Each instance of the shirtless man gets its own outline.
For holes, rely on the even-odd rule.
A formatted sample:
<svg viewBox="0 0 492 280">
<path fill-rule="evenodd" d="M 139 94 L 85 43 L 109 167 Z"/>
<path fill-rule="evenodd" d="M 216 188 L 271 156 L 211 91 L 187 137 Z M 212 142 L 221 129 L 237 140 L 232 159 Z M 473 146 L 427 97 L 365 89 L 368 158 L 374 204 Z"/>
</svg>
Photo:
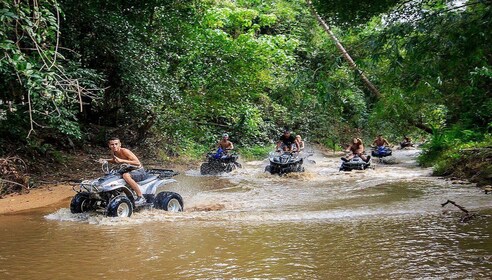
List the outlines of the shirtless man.
<svg viewBox="0 0 492 280">
<path fill-rule="evenodd" d="M 385 139 L 383 138 L 381 134 L 380 135 L 379 134 L 375 140 L 374 139 L 373 145 L 376 145 L 374 146 L 379 147 L 390 146 L 389 142 Z"/>
<path fill-rule="evenodd" d="M 371 156 L 366 156 L 362 153 L 364 153 L 364 146 L 361 139 L 359 138 L 353 138 L 351 145 L 347 147 L 346 152 L 351 152 L 351 154 L 346 157 L 344 157 L 340 158 L 344 161 L 348 161 L 352 159 L 353 157 L 357 155 L 358 156 L 363 160 L 367 162 L 369 161 L 370 157 Z"/>
<path fill-rule="evenodd" d="M 229 150 L 235 149 L 234 148 L 233 144 L 230 140 L 229 142 L 229 137 L 227 133 L 225 133 L 222 135 L 222 139 L 218 142 L 217 147 L 222 149 L 225 153 Z"/>
<path fill-rule="evenodd" d="M 145 179 L 145 171 L 138 158 L 128 149 L 121 147 L 121 141 L 117 138 L 113 137 L 108 140 L 108 145 L 111 151 L 112 157 L 111 159 L 98 159 L 101 163 L 105 161 L 110 162 L 116 164 L 128 164 L 139 167 L 137 169 L 123 173 L 122 176 L 123 178 L 137 194 L 137 198 L 135 200 L 135 205 L 137 206 L 145 204 L 146 200 L 143 196 L 139 186 L 136 182 Z"/>
</svg>

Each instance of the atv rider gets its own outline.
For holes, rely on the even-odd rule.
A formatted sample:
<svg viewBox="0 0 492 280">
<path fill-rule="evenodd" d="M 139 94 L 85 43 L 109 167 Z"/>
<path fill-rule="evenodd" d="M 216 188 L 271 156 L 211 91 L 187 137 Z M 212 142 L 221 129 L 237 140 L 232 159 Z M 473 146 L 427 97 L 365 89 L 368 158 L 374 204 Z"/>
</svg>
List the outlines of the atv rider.
<svg viewBox="0 0 492 280">
<path fill-rule="evenodd" d="M 300 135 L 296 135 L 296 142 L 298 142 L 299 146 L 299 151 L 302 151 L 304 149 L 305 145 L 304 141 L 302 141 L 302 139 Z"/>
<path fill-rule="evenodd" d="M 108 145 L 111 151 L 112 157 L 111 159 L 98 159 L 101 163 L 105 161 L 110 162 L 116 164 L 127 164 L 132 165 L 137 167 L 137 169 L 121 174 L 123 178 L 137 194 L 137 198 L 135 200 L 135 205 L 138 206 L 145 204 L 146 200 L 143 196 L 139 186 L 135 181 L 141 181 L 145 179 L 146 175 L 145 171 L 141 163 L 134 153 L 127 149 L 121 147 L 121 141 L 117 137 L 113 137 L 108 140 Z"/>
<path fill-rule="evenodd" d="M 279 137 L 279 139 L 277 143 L 276 150 L 278 151 L 282 150 L 286 152 L 291 152 L 293 151 L 293 147 L 291 146 L 295 145 L 296 147 L 295 151 L 300 151 L 300 148 L 299 143 L 293 135 L 292 136 L 290 130 L 286 129 L 283 135 Z"/>
<path fill-rule="evenodd" d="M 374 141 L 372 145 L 378 147 L 383 147 L 387 146 L 389 147 L 390 145 L 388 141 L 384 138 L 383 138 L 382 134 L 379 134 L 375 140 Z"/>
<path fill-rule="evenodd" d="M 359 138 L 353 138 L 352 144 L 344 151 L 352 153 L 346 157 L 347 158 L 344 157 L 340 158 L 344 161 L 348 161 L 352 159 L 356 155 L 366 162 L 368 162 L 371 156 L 367 156 L 367 157 L 363 154 L 364 150 L 364 146 L 361 139 Z"/>
<path fill-rule="evenodd" d="M 225 155 L 231 150 L 234 149 L 234 145 L 233 144 L 230 140 L 229 142 L 229 136 L 226 132 L 222 135 L 222 139 L 217 143 L 218 152 L 219 154 L 219 151 Z"/>
<path fill-rule="evenodd" d="M 400 144 L 401 148 L 409 147 L 413 147 L 415 145 L 412 142 L 411 138 L 407 136 L 405 136 L 403 140 Z"/>
</svg>

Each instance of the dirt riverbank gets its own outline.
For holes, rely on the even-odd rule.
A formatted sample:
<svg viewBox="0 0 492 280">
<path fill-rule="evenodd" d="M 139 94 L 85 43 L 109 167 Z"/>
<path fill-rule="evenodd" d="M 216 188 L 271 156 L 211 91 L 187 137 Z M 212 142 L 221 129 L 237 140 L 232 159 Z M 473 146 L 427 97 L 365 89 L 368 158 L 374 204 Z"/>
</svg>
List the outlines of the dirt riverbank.
<svg viewBox="0 0 492 280">
<path fill-rule="evenodd" d="M 0 215 L 13 213 L 46 206 L 57 203 L 74 195 L 74 191 L 72 190 L 72 186 L 68 185 L 44 185 L 38 188 L 30 190 L 29 193 L 20 195 L 21 194 L 14 194 L 6 196 L 0 200 Z"/>
</svg>

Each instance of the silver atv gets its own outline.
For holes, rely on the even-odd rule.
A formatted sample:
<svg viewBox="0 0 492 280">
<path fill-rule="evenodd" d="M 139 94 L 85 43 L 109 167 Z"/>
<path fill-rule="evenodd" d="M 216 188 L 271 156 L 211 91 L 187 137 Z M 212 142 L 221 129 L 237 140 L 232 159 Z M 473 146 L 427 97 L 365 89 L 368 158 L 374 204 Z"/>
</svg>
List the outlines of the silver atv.
<svg viewBox="0 0 492 280">
<path fill-rule="evenodd" d="M 105 175 L 99 178 L 82 181 L 79 186 L 73 188 L 77 193 L 72 199 L 70 205 L 70 209 L 72 213 L 81 213 L 91 211 L 97 211 L 111 217 L 130 217 L 135 210 L 154 208 L 172 212 L 179 212 L 183 211 L 183 201 L 181 196 L 177 193 L 164 191 L 157 193 L 158 189 L 165 185 L 176 182 L 172 177 L 179 174 L 171 170 L 161 169 L 150 169 L 145 171 L 146 175 L 144 179 L 137 182 L 146 201 L 143 205 L 136 206 L 135 201 L 136 195 L 132 188 L 126 183 L 122 176 L 123 173 L 136 169 L 136 167 L 124 163 L 117 168 L 110 169 L 108 163 L 104 161 L 102 168 Z"/>
</svg>

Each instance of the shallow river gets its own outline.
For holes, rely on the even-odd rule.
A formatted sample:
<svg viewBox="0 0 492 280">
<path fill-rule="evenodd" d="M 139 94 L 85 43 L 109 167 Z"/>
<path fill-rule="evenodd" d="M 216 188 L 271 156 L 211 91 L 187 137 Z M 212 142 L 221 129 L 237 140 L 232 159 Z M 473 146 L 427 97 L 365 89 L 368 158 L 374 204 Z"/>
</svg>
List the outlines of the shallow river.
<svg viewBox="0 0 492 280">
<path fill-rule="evenodd" d="M 492 195 L 484 195 L 480 189 L 469 185 L 455 184 L 430 176 L 430 170 L 417 167 L 414 160 L 417 151 L 395 151 L 397 165 L 372 164 L 375 168 L 364 171 L 338 172 L 340 158 L 315 156 L 305 165 L 306 173 L 283 177 L 262 173 L 267 161 L 247 162 L 242 164 L 244 168 L 222 176 L 200 176 L 198 170 L 190 170 L 177 177 L 178 183 L 167 189 L 181 193 L 185 202 L 185 213 L 169 213 L 157 210 L 142 211 L 127 219 L 107 218 L 93 214 L 72 215 L 68 208 L 69 201 L 56 205 L 21 214 L 0 216 L 0 279 L 206 279 L 256 278 L 267 279 L 405 279 L 425 278 L 439 279 L 458 278 L 489 279 L 492 274 Z M 452 205 L 440 206 L 449 199 L 478 214 L 477 218 L 467 223 L 459 223 L 462 212 Z"/>
</svg>

